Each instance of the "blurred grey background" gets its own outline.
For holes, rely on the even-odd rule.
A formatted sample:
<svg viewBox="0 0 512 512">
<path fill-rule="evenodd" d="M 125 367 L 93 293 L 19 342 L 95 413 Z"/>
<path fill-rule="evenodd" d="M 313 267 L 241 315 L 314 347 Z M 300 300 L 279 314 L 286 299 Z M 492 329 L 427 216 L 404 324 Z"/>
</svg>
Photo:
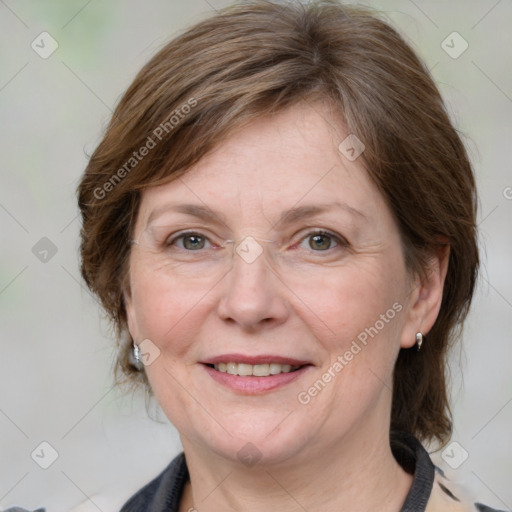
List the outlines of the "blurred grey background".
<svg viewBox="0 0 512 512">
<path fill-rule="evenodd" d="M 1 339 L 0 380 L 0 510 L 16 504 L 29 508 L 45 505 L 49 511 L 118 510 L 125 499 L 162 469 L 180 449 L 179 438 L 155 405 L 149 418 L 142 394 L 125 394 L 112 387 L 113 336 L 96 303 L 80 281 L 78 266 L 78 222 L 75 190 L 87 158 L 99 140 L 113 108 L 141 66 L 173 35 L 231 2 L 216 0 L 101 1 L 97 0 L 0 0 L 0 93 L 1 139 L 0 231 L 1 235 L 0 274 Z M 479 288 L 465 332 L 463 348 L 454 352 L 451 373 L 455 430 L 452 445 L 433 456 L 449 475 L 469 489 L 475 498 L 499 508 L 512 508 L 512 178 L 510 152 L 512 141 L 512 1 L 506 0 L 433 1 L 377 0 L 359 3 L 384 11 L 424 58 L 445 97 L 454 121 L 466 140 L 478 178 L 481 204 L 479 218 L 484 259 Z"/>
</svg>

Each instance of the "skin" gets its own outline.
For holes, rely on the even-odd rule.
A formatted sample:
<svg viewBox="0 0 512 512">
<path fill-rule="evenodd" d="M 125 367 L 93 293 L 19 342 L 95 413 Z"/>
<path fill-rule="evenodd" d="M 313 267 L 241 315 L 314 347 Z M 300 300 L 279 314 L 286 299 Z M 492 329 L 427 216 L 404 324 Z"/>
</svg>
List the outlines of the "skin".
<svg viewBox="0 0 512 512">
<path fill-rule="evenodd" d="M 360 158 L 351 163 L 337 148 L 348 134 L 343 124 L 324 103 L 300 104 L 249 125 L 235 133 L 178 180 L 144 191 L 133 238 L 146 240 L 149 215 L 165 206 L 184 203 L 206 206 L 224 219 L 216 224 L 187 215 L 167 212 L 152 224 L 174 224 L 175 232 L 186 229 L 200 230 L 214 244 L 226 239 L 242 240 L 245 236 L 281 242 L 280 246 L 262 241 L 263 254 L 250 264 L 237 255 L 223 263 L 160 259 L 143 244 L 134 246 L 130 257 L 129 286 L 125 293 L 129 328 L 136 343 L 148 338 L 161 353 L 146 369 L 154 394 L 181 437 L 191 477 L 182 501 L 181 511 L 195 507 L 198 511 L 243 510 L 399 511 L 413 480 L 395 461 L 389 447 L 392 371 L 400 348 L 414 346 L 416 332 L 428 333 L 438 315 L 449 252 L 433 256 L 429 275 L 423 282 L 406 270 L 398 228 L 388 207 L 365 171 Z M 281 355 L 307 361 L 311 364 L 297 380 L 269 392 L 251 396 L 231 390 L 212 379 L 200 361 L 225 353 Z M 374 325 L 395 303 L 403 307 L 307 405 L 299 402 L 297 396 L 323 375 L 364 329 Z M 294 207 L 335 202 L 343 202 L 360 213 L 338 208 L 288 224 L 277 221 L 282 212 Z M 348 240 L 348 245 L 334 243 L 323 253 L 310 245 L 313 230 L 324 229 Z M 236 453 L 249 442 L 256 447 L 261 458 L 251 468 L 239 460 Z"/>
</svg>

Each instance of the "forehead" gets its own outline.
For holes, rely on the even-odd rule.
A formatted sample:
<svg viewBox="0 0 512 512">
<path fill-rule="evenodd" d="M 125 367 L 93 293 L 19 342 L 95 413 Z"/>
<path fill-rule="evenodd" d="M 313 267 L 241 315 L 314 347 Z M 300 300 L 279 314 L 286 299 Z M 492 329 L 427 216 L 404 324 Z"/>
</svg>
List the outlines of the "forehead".
<svg viewBox="0 0 512 512">
<path fill-rule="evenodd" d="M 284 211 L 300 206 L 341 202 L 350 209 L 359 210 L 366 218 L 379 217 L 385 207 L 383 199 L 371 181 L 360 160 L 350 161 L 339 151 L 338 146 L 349 135 L 340 119 L 336 118 L 323 103 L 312 105 L 301 104 L 256 121 L 232 135 L 177 180 L 143 191 L 140 216 L 147 221 L 154 212 L 178 201 L 211 209 L 245 222 L 252 222 L 260 215 L 279 216 Z"/>
</svg>

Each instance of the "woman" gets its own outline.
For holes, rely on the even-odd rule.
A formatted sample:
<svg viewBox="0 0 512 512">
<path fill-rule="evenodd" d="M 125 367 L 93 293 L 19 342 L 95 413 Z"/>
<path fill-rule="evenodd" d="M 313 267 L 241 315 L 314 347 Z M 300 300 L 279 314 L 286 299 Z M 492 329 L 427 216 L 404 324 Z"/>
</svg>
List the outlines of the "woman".
<svg viewBox="0 0 512 512">
<path fill-rule="evenodd" d="M 155 479 L 128 501 L 122 512 L 161 511 L 278 510 L 423 511 L 491 509 L 465 500 L 436 471 L 420 441 L 448 441 L 451 425 L 444 372 L 447 350 L 468 311 L 478 269 L 475 180 L 463 145 L 450 122 L 435 84 L 412 50 L 390 26 L 364 10 L 327 1 L 300 6 L 258 1 L 235 6 L 197 25 L 166 45 L 141 71 L 120 102 L 78 188 L 82 219 L 82 275 L 117 325 L 120 343 L 118 367 L 129 379 L 149 387 L 180 434 L 184 451 Z"/>
</svg>

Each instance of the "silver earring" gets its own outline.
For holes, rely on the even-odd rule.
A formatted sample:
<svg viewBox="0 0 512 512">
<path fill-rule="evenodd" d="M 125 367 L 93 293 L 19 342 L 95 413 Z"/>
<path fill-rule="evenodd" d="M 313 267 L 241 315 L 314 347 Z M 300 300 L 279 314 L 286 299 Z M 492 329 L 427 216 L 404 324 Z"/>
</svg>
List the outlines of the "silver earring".
<svg viewBox="0 0 512 512">
<path fill-rule="evenodd" d="M 133 357 L 136 365 L 138 368 L 141 364 L 141 352 L 139 347 L 134 340 L 133 345 Z"/>
<path fill-rule="evenodd" d="M 416 347 L 417 351 L 420 351 L 424 341 L 425 341 L 425 337 L 424 336 L 421 332 L 417 332 L 415 337 L 416 341 Z"/>
</svg>

